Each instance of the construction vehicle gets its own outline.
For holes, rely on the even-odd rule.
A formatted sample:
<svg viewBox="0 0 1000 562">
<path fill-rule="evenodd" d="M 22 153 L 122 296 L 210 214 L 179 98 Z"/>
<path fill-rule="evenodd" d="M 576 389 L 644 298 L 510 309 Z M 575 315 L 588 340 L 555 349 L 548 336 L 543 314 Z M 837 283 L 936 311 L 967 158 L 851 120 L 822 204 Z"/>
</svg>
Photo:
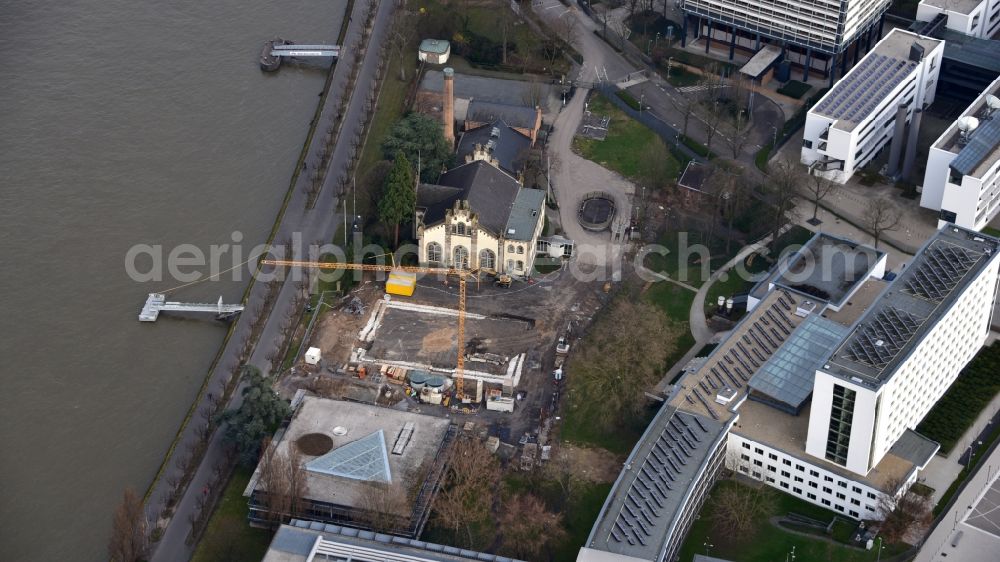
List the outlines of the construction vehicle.
<svg viewBox="0 0 1000 562">
<path fill-rule="evenodd" d="M 509 288 L 512 283 L 512 276 L 505 274 L 501 274 L 496 277 L 495 286 L 505 288 Z"/>
<path fill-rule="evenodd" d="M 459 293 L 457 335 L 457 358 L 454 378 L 457 398 L 463 402 L 467 402 L 468 398 L 464 391 L 464 343 L 466 296 L 466 287 L 467 279 L 471 277 L 478 281 L 478 270 L 447 268 L 435 268 L 408 266 L 382 265 L 290 260 L 262 259 L 260 264 L 281 267 L 298 267 L 323 269 L 385 272 L 390 273 L 390 278 L 395 274 L 395 279 L 412 276 L 419 273 L 442 274 L 459 277 Z"/>
</svg>

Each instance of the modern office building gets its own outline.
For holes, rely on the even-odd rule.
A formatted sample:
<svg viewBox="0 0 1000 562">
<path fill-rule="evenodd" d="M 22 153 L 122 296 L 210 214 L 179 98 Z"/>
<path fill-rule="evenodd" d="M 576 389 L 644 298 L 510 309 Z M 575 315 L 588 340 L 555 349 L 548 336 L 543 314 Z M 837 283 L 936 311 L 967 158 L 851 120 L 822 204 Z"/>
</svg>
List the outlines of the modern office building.
<svg viewBox="0 0 1000 562">
<path fill-rule="evenodd" d="M 856 171 L 869 163 L 891 140 L 895 139 L 890 157 L 890 176 L 901 170 L 904 176 L 913 168 L 916 156 L 915 146 L 921 111 L 934 100 L 944 45 L 944 41 L 919 35 L 895 28 L 883 39 L 807 113 L 800 161 L 810 167 L 811 172 L 839 183 L 845 183 Z M 904 133 L 907 122 L 910 126 L 909 134 Z M 903 144 L 909 147 L 903 158 Z"/>
<path fill-rule="evenodd" d="M 806 452 L 864 476 L 880 462 L 906 431 L 915 427 L 950 386 L 962 368 L 980 350 L 989 333 L 1000 265 L 997 240 L 979 236 L 973 231 L 946 225 L 920 252 L 852 328 L 851 332 L 816 372 Z"/>
<path fill-rule="evenodd" d="M 878 251 L 821 234 L 758 283 L 754 306 L 698 368 L 684 375 L 629 457 L 577 559 L 582 562 L 673 561 L 722 466 L 854 519 L 879 520 L 884 497 L 893 498 L 913 484 L 939 447 L 913 430 L 985 341 L 1000 279 L 1000 240 L 949 225 L 937 233 L 892 282 L 881 279 L 886 256 Z"/>
<path fill-rule="evenodd" d="M 920 201 L 921 206 L 938 211 L 940 224 L 951 222 L 965 228 L 980 230 L 1000 213 L 1000 78 L 993 82 L 929 148 Z"/>
<path fill-rule="evenodd" d="M 916 20 L 922 22 L 930 22 L 940 17 L 945 20 L 944 24 L 946 28 L 969 36 L 985 39 L 991 39 L 1000 29 L 1000 0 L 921 0 L 917 8 Z"/>
<path fill-rule="evenodd" d="M 786 59 L 808 71 L 821 73 L 833 79 L 839 64 L 842 76 L 852 60 L 857 63 L 862 48 L 868 50 L 873 42 L 881 37 L 885 12 L 890 4 L 890 0 L 793 0 L 789 2 L 772 0 L 685 0 L 682 8 L 685 15 L 683 37 L 686 41 L 689 26 L 694 26 L 696 38 L 705 39 L 706 53 L 714 44 L 729 49 L 730 60 L 737 48 L 753 53 L 765 45 L 771 44 L 782 48 Z"/>
</svg>

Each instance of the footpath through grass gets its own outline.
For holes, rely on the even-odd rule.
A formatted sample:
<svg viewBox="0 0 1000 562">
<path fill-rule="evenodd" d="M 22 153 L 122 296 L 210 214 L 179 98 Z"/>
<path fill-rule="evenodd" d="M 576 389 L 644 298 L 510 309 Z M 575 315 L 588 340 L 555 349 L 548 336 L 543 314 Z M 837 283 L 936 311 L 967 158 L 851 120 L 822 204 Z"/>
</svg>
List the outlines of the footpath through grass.
<svg viewBox="0 0 1000 562">
<path fill-rule="evenodd" d="M 806 560 L 812 562 L 860 562 L 875 561 L 878 555 L 875 549 L 868 551 L 838 543 L 833 537 L 808 537 L 777 527 L 770 522 L 771 517 L 794 513 L 818 520 L 829 522 L 835 517 L 843 516 L 773 489 L 775 500 L 769 513 L 756 521 L 752 530 L 744 534 L 723 533 L 714 528 L 712 509 L 721 488 L 746 485 L 730 480 L 723 480 L 716 484 L 681 548 L 680 557 L 681 562 L 691 562 L 695 554 L 706 554 L 706 544 L 711 545 L 707 550 L 714 557 L 745 562 L 772 562 L 786 560 L 794 548 L 796 560 Z M 905 551 L 909 547 L 904 544 L 887 545 L 881 554 L 884 559 Z M 834 528 L 838 537 L 843 538 L 843 529 Z"/>
<path fill-rule="evenodd" d="M 259 560 L 263 558 L 271 539 L 270 531 L 250 527 L 247 520 L 248 510 L 247 499 L 242 494 L 249 482 L 252 471 L 239 466 L 230 479 L 219 503 L 209 522 L 202 539 L 199 543 L 192 558 L 192 562 L 216 562 L 222 560 Z"/>
<path fill-rule="evenodd" d="M 680 170 L 680 165 L 661 138 L 649 128 L 634 120 L 613 105 L 603 96 L 596 94 L 590 98 L 588 109 L 595 114 L 610 116 L 609 132 L 606 139 L 602 141 L 578 138 L 573 141 L 574 149 L 583 157 L 615 171 L 632 180 L 640 182 L 648 182 L 651 176 L 658 175 L 674 179 L 678 177 Z"/>
</svg>

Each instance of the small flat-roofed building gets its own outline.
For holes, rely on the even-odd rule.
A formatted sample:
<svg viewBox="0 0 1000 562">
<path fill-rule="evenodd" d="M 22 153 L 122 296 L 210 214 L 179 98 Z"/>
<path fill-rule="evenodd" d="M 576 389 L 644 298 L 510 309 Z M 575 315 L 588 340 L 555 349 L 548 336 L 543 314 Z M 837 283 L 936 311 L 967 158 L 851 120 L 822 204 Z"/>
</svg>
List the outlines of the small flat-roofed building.
<svg viewBox="0 0 1000 562">
<path fill-rule="evenodd" d="M 934 101 L 945 41 L 922 36 L 895 28 L 883 39 L 807 113 L 800 159 L 813 173 L 839 183 L 845 183 L 856 171 L 870 163 L 895 135 L 898 142 L 902 142 L 902 124 L 896 122 L 902 114 L 906 123 L 918 124 L 920 111 Z M 912 155 L 908 151 L 904 166 L 912 166 L 915 150 L 913 146 Z M 895 169 L 899 163 L 890 161 L 890 168 Z"/>
<path fill-rule="evenodd" d="M 289 524 L 280 526 L 264 556 L 263 562 L 468 562 L 521 562 L 510 558 L 443 545 L 329 524 L 293 519 Z"/>
<path fill-rule="evenodd" d="M 421 41 L 418 50 L 418 61 L 433 64 L 442 64 L 446 63 L 450 55 L 450 42 L 446 40 L 430 39 L 425 39 Z"/>
<path fill-rule="evenodd" d="M 757 283 L 749 295 L 748 308 L 752 308 L 776 286 L 801 294 L 813 301 L 827 303 L 831 311 L 839 311 L 855 292 L 871 277 L 880 278 L 885 274 L 886 256 L 884 252 L 856 242 L 824 233 L 817 233 L 797 251 L 779 262 L 764 279 Z"/>
<path fill-rule="evenodd" d="M 950 222 L 969 229 L 980 230 L 1000 213 L 1000 96 L 1000 79 L 996 79 L 963 113 L 961 117 L 945 130 L 929 149 L 920 202 L 921 206 L 939 211 L 939 227 Z"/>
<path fill-rule="evenodd" d="M 297 406 L 286 429 L 277 431 L 272 444 L 276 458 L 299 459 L 305 478 L 305 492 L 300 508 L 290 516 L 309 520 L 368 528 L 373 519 L 367 511 L 372 504 L 372 494 L 391 492 L 399 501 L 382 502 L 387 513 L 379 514 L 378 520 L 394 534 L 409 537 L 418 536 L 428 518 L 430 500 L 445 468 L 445 454 L 455 431 L 448 420 L 364 404 L 304 396 Z M 268 525 L 275 519 L 271 516 L 266 478 L 261 477 L 267 467 L 258 465 L 244 494 L 249 498 L 251 524 Z"/>
<path fill-rule="evenodd" d="M 774 74 L 774 70 L 776 66 L 783 58 L 782 48 L 776 46 L 766 45 L 759 50 L 746 64 L 740 68 L 740 73 L 760 85 L 767 85 Z"/>
<path fill-rule="evenodd" d="M 970 36 L 986 39 L 991 39 L 1000 29 L 1000 0 L 921 0 L 917 7 L 916 21 L 929 22 L 942 15 L 946 17 L 945 28 Z"/>
</svg>

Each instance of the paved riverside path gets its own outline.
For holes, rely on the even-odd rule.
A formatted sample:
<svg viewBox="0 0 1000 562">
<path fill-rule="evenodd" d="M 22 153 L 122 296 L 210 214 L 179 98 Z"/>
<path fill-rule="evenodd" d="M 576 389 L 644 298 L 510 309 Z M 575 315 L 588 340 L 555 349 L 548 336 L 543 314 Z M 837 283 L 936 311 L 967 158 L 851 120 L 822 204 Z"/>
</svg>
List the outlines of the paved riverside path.
<svg viewBox="0 0 1000 562">
<path fill-rule="evenodd" d="M 350 143 L 346 141 L 337 144 L 331 157 L 327 181 L 312 210 L 306 210 L 307 195 L 304 190 L 309 174 L 301 174 L 275 240 L 279 242 L 292 238 L 293 233 L 300 233 L 304 244 L 331 240 L 342 220 L 337 214 L 338 199 L 334 195 L 336 179 L 349 161 Z M 177 506 L 171 520 L 150 559 L 154 562 L 181 562 L 189 560 L 194 547 L 186 542 L 191 527 L 189 518 L 195 514 L 199 495 L 212 480 L 213 467 L 225 460 L 222 432 L 217 430 L 212 437 L 202 463 Z M 292 309 L 293 299 L 299 289 L 296 282 L 287 282 L 283 285 L 249 363 L 269 372 L 269 361 L 265 358 L 278 350 L 281 342 L 281 325 Z M 355 87 L 358 95 L 352 96 L 344 117 L 339 139 L 351 139 L 362 124 L 367 92 L 375 77 L 379 48 L 365 49 Z M 240 317 L 229 344 L 225 349 L 208 387 L 210 392 L 219 393 L 223 387 L 226 374 L 238 364 L 240 343 L 249 332 L 253 319 L 251 313 Z M 349 65 L 343 64 L 335 68 L 328 99 L 319 119 L 320 131 L 324 130 L 339 107 L 348 79 Z M 389 29 L 395 4 L 394 0 L 381 0 L 369 44 L 375 46 L 383 44 Z M 165 473 L 154 489 L 147 504 L 147 512 L 153 520 L 160 511 L 169 491 L 166 482 L 169 475 L 181 473 L 170 458 Z M 358 0 L 353 7 L 352 22 L 344 39 L 345 51 L 356 45 L 361 36 L 365 2 Z M 183 454 L 189 444 L 197 442 L 197 412 L 175 452 L 175 456 Z M 266 283 L 255 283 L 248 300 L 246 310 L 251 311 L 262 304 L 267 291 Z M 307 168 L 312 171 L 318 164 L 318 150 L 322 135 L 318 130 L 307 155 Z M 237 407 L 241 402 L 241 385 L 228 407 Z M 207 403 L 201 403 L 199 411 L 209 407 Z"/>
</svg>

